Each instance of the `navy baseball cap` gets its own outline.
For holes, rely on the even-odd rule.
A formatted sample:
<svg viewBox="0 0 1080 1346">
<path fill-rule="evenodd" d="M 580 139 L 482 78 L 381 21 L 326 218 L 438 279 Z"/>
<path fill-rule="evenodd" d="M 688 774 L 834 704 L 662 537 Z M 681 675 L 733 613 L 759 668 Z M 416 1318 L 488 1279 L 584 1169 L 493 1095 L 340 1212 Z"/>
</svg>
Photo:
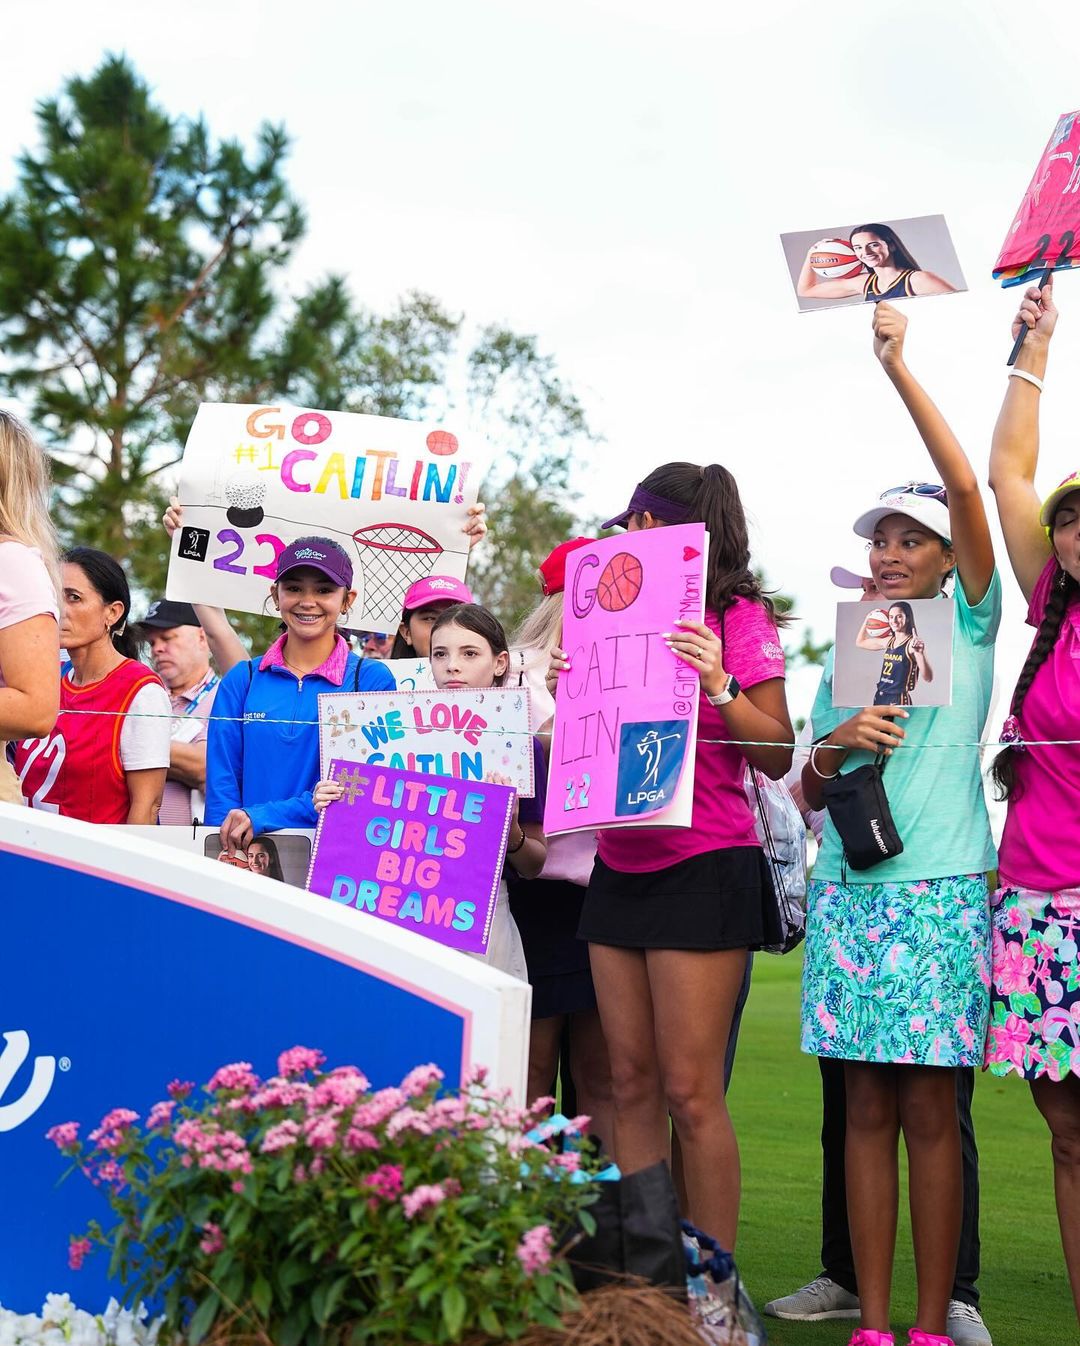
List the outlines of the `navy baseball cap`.
<svg viewBox="0 0 1080 1346">
<path fill-rule="evenodd" d="M 280 581 L 289 571 L 303 567 L 310 567 L 320 572 L 339 586 L 351 590 L 353 581 L 353 567 L 349 556 L 339 544 L 330 539 L 319 537 L 304 537 L 298 539 L 281 552 L 278 558 L 276 579 Z"/>
</svg>

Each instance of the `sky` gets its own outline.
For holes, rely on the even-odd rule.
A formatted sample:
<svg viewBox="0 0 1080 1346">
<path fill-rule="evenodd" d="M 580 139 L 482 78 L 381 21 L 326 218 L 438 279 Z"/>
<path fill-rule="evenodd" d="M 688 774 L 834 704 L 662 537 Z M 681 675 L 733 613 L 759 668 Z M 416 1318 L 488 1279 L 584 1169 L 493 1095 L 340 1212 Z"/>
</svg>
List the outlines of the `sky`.
<svg viewBox="0 0 1080 1346">
<path fill-rule="evenodd" d="M 991 431 L 1002 395 L 1015 295 L 992 282 L 991 266 L 1059 112 L 1080 106 L 1074 47 L 1043 35 L 1061 30 L 1061 10 L 1041 0 L 908 0 L 903 6 L 719 5 L 691 0 L 552 0 L 540 7 L 490 0 L 226 5 L 195 0 L 180 8 L 105 0 L 97 6 L 52 0 L 45 35 L 39 2 L 5 4 L 4 77 L 0 84 L 0 190 L 11 186 L 18 150 L 37 141 L 32 108 L 72 74 L 89 74 L 106 51 L 126 52 L 172 114 L 203 112 L 214 134 L 248 140 L 263 119 L 285 123 L 295 141 L 288 176 L 311 221 L 288 281 L 297 288 L 331 270 L 347 273 L 358 301 L 378 311 L 410 288 L 424 289 L 476 322 L 498 321 L 536 336 L 581 398 L 602 442 L 575 474 L 585 509 L 615 514 L 650 468 L 672 458 L 722 462 L 735 473 L 751 520 L 754 558 L 821 640 L 835 624 L 830 566 L 863 567 L 866 552 L 849 524 L 885 487 L 932 474 L 926 454 L 872 354 L 868 314 L 859 308 L 799 315 L 778 234 L 860 218 L 945 214 L 971 291 L 963 295 L 909 302 L 908 362 L 944 410 L 984 481 Z M 1058 285 L 1063 313 L 1044 396 L 1041 489 L 1047 491 L 1080 462 L 1066 373 L 1080 355 L 1080 281 Z M 1028 644 L 1019 592 L 1008 573 L 998 675 L 1007 695 Z M 792 713 L 806 714 L 818 675 L 805 669 L 790 680 Z"/>
</svg>

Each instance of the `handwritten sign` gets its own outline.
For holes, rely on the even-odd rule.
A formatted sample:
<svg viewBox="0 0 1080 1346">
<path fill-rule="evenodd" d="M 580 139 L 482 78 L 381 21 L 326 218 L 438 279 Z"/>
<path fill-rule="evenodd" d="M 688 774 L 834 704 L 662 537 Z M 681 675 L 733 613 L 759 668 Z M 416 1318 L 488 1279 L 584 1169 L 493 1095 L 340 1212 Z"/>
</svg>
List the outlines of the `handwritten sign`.
<svg viewBox="0 0 1080 1346">
<path fill-rule="evenodd" d="M 573 553 L 567 564 L 563 640 L 572 667 L 559 678 L 544 829 L 548 835 L 604 827 L 653 824 L 690 826 L 699 692 L 698 675 L 669 651 L 662 637 L 679 618 L 702 621 L 708 534 L 701 523 L 639 531 L 601 541 Z"/>
<path fill-rule="evenodd" d="M 411 692 L 421 690 L 432 690 L 436 687 L 429 659 L 415 657 L 384 660 L 384 663 L 394 678 L 399 691 Z"/>
<path fill-rule="evenodd" d="M 328 806 L 317 827 L 307 890 L 465 952 L 485 952 L 499 888 L 515 798 L 513 788 L 488 784 L 449 783 L 413 772 L 333 760 L 329 773 L 345 787 L 344 797 Z"/>
<path fill-rule="evenodd" d="M 1006 286 L 1026 283 L 1030 271 L 1068 269 L 1080 262 L 1080 114 L 1080 110 L 1061 114 L 1042 155 L 1003 245 L 992 274 Z"/>
<path fill-rule="evenodd" d="M 359 693 L 324 693 L 319 696 L 320 760 L 324 777 L 333 758 L 480 782 L 489 771 L 508 776 L 522 798 L 535 795 L 532 738 L 530 734 L 528 690 L 495 688 Z"/>
<path fill-rule="evenodd" d="M 284 406 L 201 405 L 184 448 L 179 491 L 185 517 L 173 537 L 166 596 L 263 614 L 279 553 L 300 536 L 319 535 L 337 540 L 353 559 L 357 600 L 341 622 L 354 629 L 394 630 L 400 619 L 404 594 L 411 583 L 433 572 L 464 579 L 468 546 L 462 531 L 490 458 L 484 441 L 418 422 Z"/>
</svg>

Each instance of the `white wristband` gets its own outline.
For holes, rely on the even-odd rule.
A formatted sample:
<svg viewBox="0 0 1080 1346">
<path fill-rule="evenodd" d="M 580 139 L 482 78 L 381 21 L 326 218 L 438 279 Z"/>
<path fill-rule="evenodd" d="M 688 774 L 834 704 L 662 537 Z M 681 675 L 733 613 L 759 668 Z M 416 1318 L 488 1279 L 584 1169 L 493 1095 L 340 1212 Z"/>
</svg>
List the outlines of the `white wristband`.
<svg viewBox="0 0 1080 1346">
<path fill-rule="evenodd" d="M 809 764 L 812 770 L 820 779 L 825 780 L 832 779 L 839 775 L 839 769 L 828 775 L 821 772 L 817 766 L 815 759 L 816 753 L 823 744 L 815 743 L 811 749 L 809 756 Z"/>
<path fill-rule="evenodd" d="M 1019 378 L 1029 383 L 1036 388 L 1039 392 L 1043 391 L 1044 387 L 1042 379 L 1028 371 L 1013 367 L 1009 369 L 1008 377 L 1012 378 L 1014 377 Z"/>
</svg>

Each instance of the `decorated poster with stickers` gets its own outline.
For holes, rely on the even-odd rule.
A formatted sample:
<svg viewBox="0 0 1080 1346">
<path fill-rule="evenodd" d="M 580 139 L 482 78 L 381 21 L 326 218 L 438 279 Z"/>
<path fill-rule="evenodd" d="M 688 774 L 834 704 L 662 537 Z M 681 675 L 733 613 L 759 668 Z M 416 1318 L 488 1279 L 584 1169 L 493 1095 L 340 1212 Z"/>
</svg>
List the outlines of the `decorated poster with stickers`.
<svg viewBox="0 0 1080 1346">
<path fill-rule="evenodd" d="M 316 831 L 307 890 L 467 953 L 483 953 L 487 948 L 513 813 L 516 792 L 508 786 L 438 780 L 426 775 L 334 759 L 328 773 L 344 787 L 344 796 L 325 808 Z"/>
<path fill-rule="evenodd" d="M 431 689 L 414 692 L 402 690 L 365 693 L 340 692 L 319 694 L 321 772 L 325 778 L 332 758 L 481 782 L 489 771 L 509 777 L 521 797 L 533 797 L 535 789 L 528 689 L 471 688 Z"/>
<path fill-rule="evenodd" d="M 173 536 L 166 591 L 169 598 L 264 614 L 278 554 L 299 537 L 317 535 L 337 540 L 352 558 L 357 599 L 341 623 L 353 629 L 394 630 L 400 620 L 404 593 L 413 582 L 433 573 L 465 579 L 469 545 L 463 531 L 491 456 L 482 438 L 419 422 L 293 407 L 207 403 L 200 406 L 184 448 L 179 489 L 184 523 Z"/>
<path fill-rule="evenodd" d="M 691 822 L 699 690 L 698 674 L 668 649 L 664 637 L 679 619 L 703 621 L 708 535 L 702 523 L 642 530 L 601 541 L 576 551 L 568 558 L 564 606 L 563 646 L 572 665 L 558 680 L 544 829 L 548 835 L 601 828 L 652 825 L 689 826 Z"/>
</svg>

